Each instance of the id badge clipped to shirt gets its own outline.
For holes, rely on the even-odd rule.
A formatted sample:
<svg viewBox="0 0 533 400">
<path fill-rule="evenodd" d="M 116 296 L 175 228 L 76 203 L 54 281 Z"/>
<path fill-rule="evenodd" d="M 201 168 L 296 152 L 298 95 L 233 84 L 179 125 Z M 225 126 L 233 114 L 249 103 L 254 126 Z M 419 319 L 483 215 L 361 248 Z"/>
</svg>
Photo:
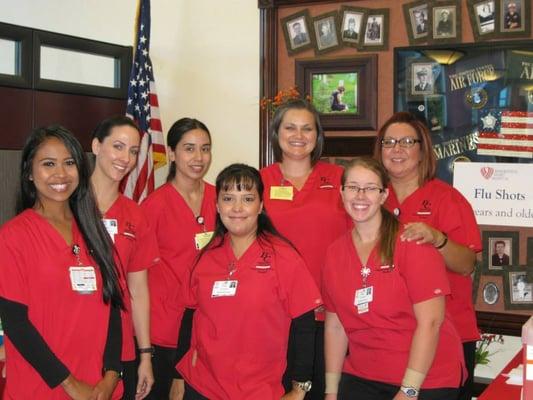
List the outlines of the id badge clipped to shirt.
<svg viewBox="0 0 533 400">
<path fill-rule="evenodd" d="M 91 294 L 97 291 L 97 285 L 95 268 L 92 266 L 83 266 L 73 266 L 69 267 L 69 271 L 71 284 L 72 289 L 79 294 Z"/>
<path fill-rule="evenodd" d="M 118 234 L 118 221 L 115 219 L 111 219 L 103 218 L 102 221 L 107 231 L 113 242 L 115 241 L 115 235 Z"/>
<path fill-rule="evenodd" d="M 357 289 L 355 293 L 355 298 L 354 303 L 357 308 L 359 314 L 365 313 L 369 311 L 369 305 L 373 300 L 373 286 L 369 286 L 359 289 Z"/>
<path fill-rule="evenodd" d="M 293 199 L 293 187 L 291 186 L 271 186 L 270 191 L 270 199 L 275 200 L 279 200 L 292 201 Z"/>
<path fill-rule="evenodd" d="M 212 294 L 211 298 L 222 297 L 230 297 L 235 296 L 238 284 L 238 280 L 225 280 L 221 281 L 215 281 L 213 285 Z"/>
<path fill-rule="evenodd" d="M 195 247 L 198 251 L 199 250 L 203 249 L 209 242 L 213 236 L 214 232 L 212 231 L 208 231 L 210 232 L 203 232 L 195 234 Z"/>
</svg>

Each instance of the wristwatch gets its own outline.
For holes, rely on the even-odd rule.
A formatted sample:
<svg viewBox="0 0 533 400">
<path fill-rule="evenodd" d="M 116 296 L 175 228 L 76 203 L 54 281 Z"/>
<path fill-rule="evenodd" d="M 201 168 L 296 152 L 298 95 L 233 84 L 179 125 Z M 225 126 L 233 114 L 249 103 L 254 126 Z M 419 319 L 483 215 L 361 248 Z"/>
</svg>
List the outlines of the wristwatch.
<svg viewBox="0 0 533 400">
<path fill-rule="evenodd" d="M 312 387 L 312 383 L 311 381 L 307 381 L 301 382 L 293 380 L 292 383 L 293 388 L 295 387 L 300 389 L 304 391 L 304 392 L 308 392 L 310 391 Z"/>
<path fill-rule="evenodd" d="M 143 354 L 148 353 L 152 355 L 153 356 L 155 352 L 155 350 L 153 346 L 145 348 L 139 348 L 138 350 L 139 354 Z"/>
<path fill-rule="evenodd" d="M 407 387 L 403 386 L 399 389 L 408 397 L 411 398 L 415 398 L 419 396 L 419 390 L 412 387 Z"/>
</svg>

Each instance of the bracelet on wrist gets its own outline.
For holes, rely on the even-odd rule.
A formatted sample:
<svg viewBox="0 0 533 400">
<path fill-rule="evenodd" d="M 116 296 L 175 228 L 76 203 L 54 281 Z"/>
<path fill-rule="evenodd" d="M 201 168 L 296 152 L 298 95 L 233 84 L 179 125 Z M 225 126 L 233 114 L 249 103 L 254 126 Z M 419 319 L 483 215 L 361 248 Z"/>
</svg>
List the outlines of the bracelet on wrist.
<svg viewBox="0 0 533 400">
<path fill-rule="evenodd" d="M 153 346 L 150 347 L 143 348 L 139 348 L 138 350 L 139 354 L 151 354 L 153 356 L 155 352 L 155 350 Z"/>
<path fill-rule="evenodd" d="M 448 241 L 448 237 L 444 232 L 443 234 L 444 238 L 441 244 L 437 246 L 433 246 L 438 250 L 439 250 L 446 246 L 446 245 Z"/>
</svg>

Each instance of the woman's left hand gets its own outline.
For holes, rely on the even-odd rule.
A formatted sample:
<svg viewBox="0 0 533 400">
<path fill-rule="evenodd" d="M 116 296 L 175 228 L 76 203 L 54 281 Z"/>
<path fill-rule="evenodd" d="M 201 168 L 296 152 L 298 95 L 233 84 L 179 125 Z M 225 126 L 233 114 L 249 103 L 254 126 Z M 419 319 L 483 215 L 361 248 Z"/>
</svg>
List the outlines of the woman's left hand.
<svg viewBox="0 0 533 400">
<path fill-rule="evenodd" d="M 416 241 L 416 244 L 421 244 L 428 243 L 434 246 L 441 244 L 444 239 L 444 234 L 441 232 L 422 222 L 416 222 L 412 223 L 405 224 L 405 228 L 401 236 L 401 241 Z"/>
<path fill-rule="evenodd" d="M 141 400 L 145 398 L 149 394 L 154 383 L 154 379 L 152 367 L 151 358 L 141 358 L 141 360 L 138 369 L 138 378 L 136 390 L 135 400 Z M 150 353 L 146 355 L 151 357 Z"/>
<path fill-rule="evenodd" d="M 305 396 L 306 392 L 302 390 L 297 388 L 293 388 L 291 391 L 282 396 L 281 400 L 303 400 Z"/>
<path fill-rule="evenodd" d="M 106 371 L 106 372 L 102 380 L 99 381 L 94 388 L 90 398 L 92 400 L 110 400 L 113 393 L 119 381 L 119 377 L 117 372 L 113 371 Z"/>
</svg>

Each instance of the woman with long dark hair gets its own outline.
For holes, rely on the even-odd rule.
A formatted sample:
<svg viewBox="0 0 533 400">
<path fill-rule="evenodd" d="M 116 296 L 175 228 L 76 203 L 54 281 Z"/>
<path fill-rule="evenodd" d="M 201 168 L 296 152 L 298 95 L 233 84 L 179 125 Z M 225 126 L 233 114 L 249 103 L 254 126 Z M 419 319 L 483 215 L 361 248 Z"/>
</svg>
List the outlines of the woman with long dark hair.
<svg viewBox="0 0 533 400">
<path fill-rule="evenodd" d="M 211 138 L 208 128 L 201 122 L 192 118 L 182 118 L 174 123 L 167 136 L 170 166 L 166 184 L 157 189 L 142 203 L 142 207 L 155 231 L 161 258 L 160 264 L 149 271 L 150 302 L 151 312 L 151 338 L 155 351 L 152 361 L 154 370 L 155 383 L 149 398 L 157 400 L 168 398 L 175 369 L 176 348 L 180 323 L 184 309 L 179 297 L 184 283 L 184 277 L 199 251 L 210 239 L 215 223 L 215 188 L 203 179 L 208 170 L 211 160 Z"/>
<path fill-rule="evenodd" d="M 95 157 L 94 169 L 91 176 L 91 182 L 104 224 L 115 246 L 118 266 L 121 272 L 120 281 L 124 292 L 125 310 L 122 314 L 123 344 L 122 354 L 124 391 L 123 400 L 142 400 L 150 391 L 154 381 L 151 362 L 152 350 L 150 338 L 149 296 L 147 270 L 158 262 L 159 253 L 155 236 L 142 210 L 137 204 L 120 193 L 119 189 L 120 181 L 135 167 L 140 144 L 140 134 L 136 123 L 126 116 L 113 116 L 102 121 L 93 131 L 92 150 Z M 139 355 L 137 364 L 134 336 L 137 342 Z"/>
<path fill-rule="evenodd" d="M 184 390 L 186 399 L 237 400 L 242 399 L 303 399 L 311 384 L 315 328 L 313 310 L 322 303 L 318 290 L 302 259 L 290 243 L 278 234 L 263 207 L 262 194 L 264 189 L 258 170 L 242 164 L 234 164 L 225 168 L 216 179 L 217 201 L 217 222 L 214 237 L 193 265 L 186 289 L 187 306 L 195 309 L 192 327 L 182 323 L 178 352 L 181 359 L 176 367 L 186 383 Z M 294 331 L 297 367 L 293 371 L 293 389 L 285 395 L 281 377 L 285 369 L 289 329 Z M 173 386 L 174 399 L 180 399 L 183 381 L 176 380 Z"/>
<path fill-rule="evenodd" d="M 374 157 L 382 162 L 390 178 L 389 190 L 390 194 L 385 205 L 389 211 L 393 212 L 406 226 L 401 238 L 420 244 L 429 244 L 435 247 L 444 259 L 451 288 L 451 295 L 447 300 L 447 308 L 462 341 L 468 377 L 461 389 L 459 400 L 470 400 L 472 396 L 475 352 L 476 341 L 480 338 L 472 298 L 472 282 L 471 275 L 475 267 L 476 255 L 481 249 L 481 238 L 472 207 L 460 192 L 448 184 L 436 178 L 436 157 L 432 147 L 431 136 L 426 124 L 416 118 L 413 114 L 406 112 L 398 112 L 389 118 L 380 129 L 375 142 Z"/>
<path fill-rule="evenodd" d="M 349 229 L 350 223 L 342 206 L 340 194 L 341 167 L 320 160 L 324 144 L 324 134 L 317 111 L 310 103 L 302 99 L 297 99 L 286 102 L 277 108 L 272 120 L 271 129 L 271 141 L 275 163 L 260 170 L 265 187 L 264 197 L 265 207 L 275 226 L 281 234 L 292 242 L 303 258 L 316 283 L 320 288 L 321 271 L 325 258 L 326 249 L 334 240 Z M 316 309 L 315 316 L 317 327 L 313 387 L 306 400 L 322 400 L 324 391 L 324 369 L 323 342 L 324 312 L 320 309 Z M 293 346 L 289 345 L 287 373 L 283 383 L 288 391 L 291 387 L 290 377 L 293 366 Z"/>
<path fill-rule="evenodd" d="M 122 390 L 115 390 L 120 372 L 121 331 L 120 310 L 123 306 L 118 274 L 113 257 L 112 243 L 102 223 L 90 185 L 88 164 L 81 145 L 66 129 L 57 125 L 34 130 L 22 150 L 18 215 L 0 229 L 0 313 L 6 336 L 7 362 L 7 378 L 4 399 L 53 399 L 120 398 Z"/>
<path fill-rule="evenodd" d="M 322 289 L 326 308 L 325 337 L 326 381 L 326 400 L 391 400 L 417 399 L 448 400 L 456 399 L 459 387 L 464 379 L 464 364 L 460 339 L 445 309 L 445 298 L 450 292 L 443 259 L 432 246 L 401 240 L 402 227 L 397 219 L 383 207 L 389 193 L 387 173 L 377 160 L 365 157 L 355 159 L 346 167 L 342 180 L 343 205 L 355 224 L 353 230 L 340 237 L 329 247 L 323 273 Z"/>
</svg>

